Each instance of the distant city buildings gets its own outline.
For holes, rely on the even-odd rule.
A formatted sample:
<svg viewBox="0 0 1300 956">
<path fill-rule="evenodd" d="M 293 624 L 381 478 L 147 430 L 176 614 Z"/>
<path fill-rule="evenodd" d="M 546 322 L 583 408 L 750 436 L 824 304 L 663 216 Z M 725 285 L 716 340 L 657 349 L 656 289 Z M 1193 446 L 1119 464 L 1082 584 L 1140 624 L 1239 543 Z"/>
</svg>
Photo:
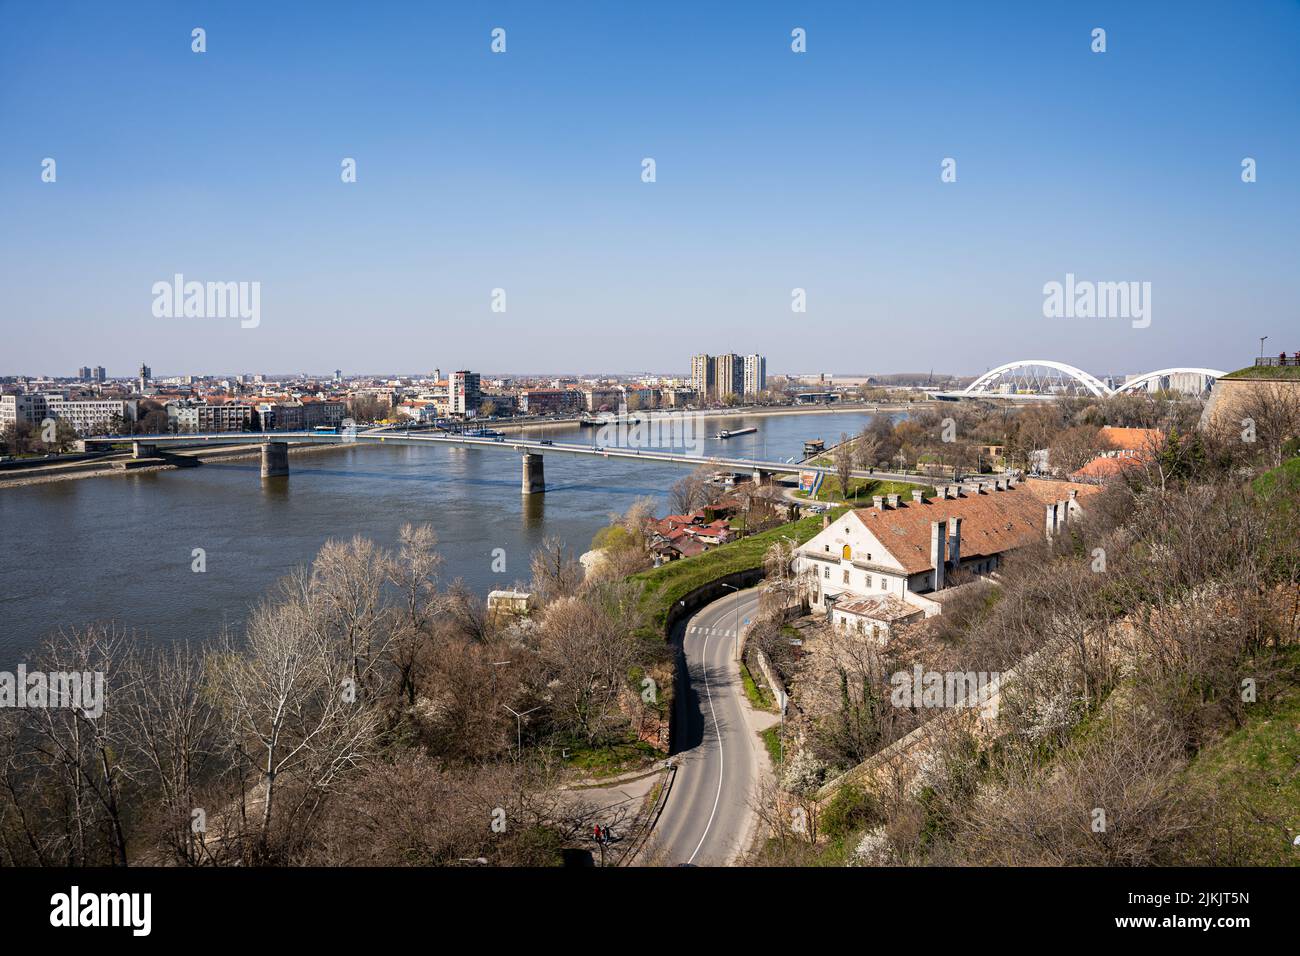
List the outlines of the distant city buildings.
<svg viewBox="0 0 1300 956">
<path fill-rule="evenodd" d="M 756 354 L 741 356 L 730 352 L 714 356 L 704 353 L 693 355 L 691 365 L 691 385 L 701 401 L 722 402 L 732 397 L 747 398 L 756 396 L 766 390 L 766 362 L 764 356 Z"/>
</svg>

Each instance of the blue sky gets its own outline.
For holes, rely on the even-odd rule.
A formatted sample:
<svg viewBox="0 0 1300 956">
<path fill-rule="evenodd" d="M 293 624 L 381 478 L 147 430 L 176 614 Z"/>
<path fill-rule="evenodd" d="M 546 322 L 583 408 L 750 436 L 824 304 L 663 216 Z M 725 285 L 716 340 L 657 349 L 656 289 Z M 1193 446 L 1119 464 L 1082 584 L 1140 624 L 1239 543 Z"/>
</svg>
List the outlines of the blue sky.
<svg viewBox="0 0 1300 956">
<path fill-rule="evenodd" d="M 1300 3 L 998 3 L 42 4 L 0 1 L 0 373 L 71 374 L 84 363 L 124 375 L 146 360 L 157 373 L 326 370 L 414 372 L 465 367 L 498 373 L 686 371 L 692 351 L 765 352 L 771 372 L 979 371 L 1015 357 L 1056 358 L 1104 375 L 1180 365 L 1238 368 L 1269 333 L 1268 348 L 1300 349 L 1296 283 L 1300 270 Z M 1045 319 L 1042 285 L 1070 273 L 1096 281 L 1150 281 L 1153 322 L 1142 330 L 1121 319 Z M 154 317 L 151 286 L 180 272 L 192 280 L 261 282 L 261 322 Z M 806 28 L 808 53 L 791 53 L 791 28 Z M 507 30 L 507 53 L 490 53 L 491 28 Z M 340 182 L 342 158 L 357 159 L 358 183 Z M 807 289 L 808 313 L 790 312 L 793 287 Z M 208 52 L 191 53 L 190 30 L 206 28 Z M 957 183 L 939 182 L 944 157 L 957 160 Z M 1090 52 L 1092 28 L 1107 29 L 1107 52 Z M 1241 183 L 1240 162 L 1257 159 L 1258 182 Z M 40 182 L 43 158 L 57 160 L 57 183 Z M 507 313 L 490 311 L 492 289 L 506 289 Z M 657 182 L 641 182 L 642 158 L 656 159 Z"/>
</svg>

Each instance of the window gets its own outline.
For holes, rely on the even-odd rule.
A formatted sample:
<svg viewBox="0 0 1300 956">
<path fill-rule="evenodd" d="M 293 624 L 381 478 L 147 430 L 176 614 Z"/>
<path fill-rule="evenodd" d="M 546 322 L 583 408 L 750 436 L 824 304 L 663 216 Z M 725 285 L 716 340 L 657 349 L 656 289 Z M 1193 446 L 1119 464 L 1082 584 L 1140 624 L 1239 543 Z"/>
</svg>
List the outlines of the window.
<svg viewBox="0 0 1300 956">
<path fill-rule="evenodd" d="M 829 579 L 829 568 L 825 568 L 824 571 L 824 577 L 825 579 Z"/>
<path fill-rule="evenodd" d="M 864 575 L 865 583 L 865 587 L 869 590 L 872 586 L 872 575 L 868 573 Z"/>
<path fill-rule="evenodd" d="M 887 590 L 888 586 L 888 577 L 882 576 L 880 580 L 881 588 L 883 590 Z"/>
<path fill-rule="evenodd" d="M 850 583 L 849 578 L 849 571 L 845 570 L 843 573 L 843 584 L 847 585 Z"/>
</svg>

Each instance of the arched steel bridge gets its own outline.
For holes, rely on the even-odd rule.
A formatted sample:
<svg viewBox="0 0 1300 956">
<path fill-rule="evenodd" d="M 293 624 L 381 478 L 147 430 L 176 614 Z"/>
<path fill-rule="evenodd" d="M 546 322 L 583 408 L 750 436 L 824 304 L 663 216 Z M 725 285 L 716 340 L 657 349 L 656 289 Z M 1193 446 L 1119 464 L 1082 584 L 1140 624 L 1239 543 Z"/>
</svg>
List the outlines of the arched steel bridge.
<svg viewBox="0 0 1300 956">
<path fill-rule="evenodd" d="M 1062 395 L 1087 395 L 1102 397 L 1145 390 L 1154 383 L 1159 387 L 1172 387 L 1177 390 L 1203 392 L 1225 373 L 1221 370 L 1191 367 L 1168 368 L 1146 373 L 1114 388 L 1082 369 L 1053 360 L 1025 359 L 1007 363 L 986 372 L 960 392 L 948 393 L 943 397 L 992 397 L 1029 398 L 1058 397 Z M 1197 389 L 1178 388 L 1174 383 L 1180 375 L 1200 383 Z"/>
</svg>

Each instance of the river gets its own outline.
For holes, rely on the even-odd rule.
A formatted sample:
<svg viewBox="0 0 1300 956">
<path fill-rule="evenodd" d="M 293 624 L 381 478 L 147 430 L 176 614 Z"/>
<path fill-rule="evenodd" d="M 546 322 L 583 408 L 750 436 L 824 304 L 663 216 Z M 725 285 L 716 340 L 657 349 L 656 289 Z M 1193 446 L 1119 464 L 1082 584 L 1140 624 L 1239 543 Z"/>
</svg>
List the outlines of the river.
<svg viewBox="0 0 1300 956">
<path fill-rule="evenodd" d="M 309 561 L 327 539 L 363 535 L 392 548 L 403 522 L 430 523 L 439 534 L 445 581 L 461 576 L 479 594 L 527 580 L 530 553 L 548 536 L 559 536 L 575 554 L 587 549 L 595 532 L 640 496 L 652 496 L 663 515 L 669 486 L 689 470 L 677 465 L 560 454 L 545 455 L 546 494 L 520 495 L 520 455 L 504 449 L 370 445 L 292 456 L 290 478 L 261 481 L 257 459 L 207 464 L 197 468 L 84 479 L 0 489 L 0 582 L 0 670 L 25 658 L 49 631 L 96 622 L 111 622 L 160 640 L 203 640 L 241 624 L 249 608 L 285 573 Z M 708 418 L 707 433 L 753 426 L 758 431 L 722 442 L 706 438 L 706 453 L 774 459 L 801 455 L 803 440 L 821 437 L 829 443 L 861 429 L 871 412 Z M 529 431 L 525 437 L 590 442 L 592 430 L 570 425 Z M 194 548 L 204 550 L 205 572 L 192 571 Z M 505 572 L 493 571 L 493 552 L 504 550 Z"/>
</svg>

